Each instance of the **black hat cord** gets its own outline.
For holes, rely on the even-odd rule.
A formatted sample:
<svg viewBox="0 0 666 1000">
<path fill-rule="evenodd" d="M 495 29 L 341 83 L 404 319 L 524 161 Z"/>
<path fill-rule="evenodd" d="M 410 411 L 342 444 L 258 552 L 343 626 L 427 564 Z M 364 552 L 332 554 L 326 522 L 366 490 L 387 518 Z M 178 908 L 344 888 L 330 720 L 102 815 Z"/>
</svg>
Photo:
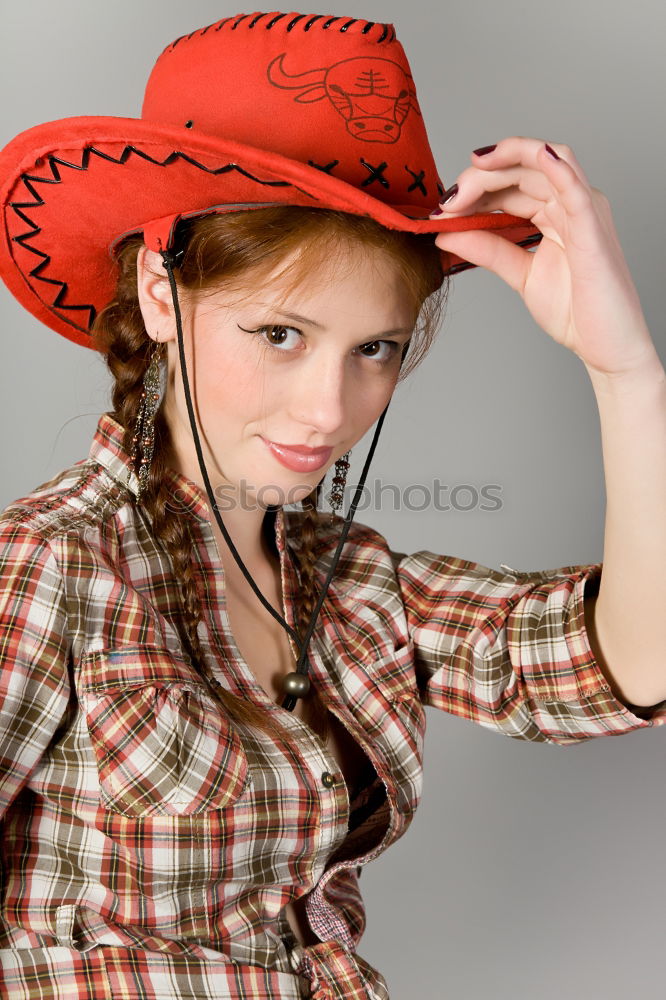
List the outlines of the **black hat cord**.
<svg viewBox="0 0 666 1000">
<path fill-rule="evenodd" d="M 293 710 L 299 698 L 304 697 L 310 690 L 309 666 L 307 656 L 307 648 L 328 589 L 338 563 L 359 502 L 382 427 L 390 402 L 379 417 L 370 448 L 363 467 L 362 474 L 343 524 L 339 540 L 326 578 L 311 616 L 302 641 L 297 633 L 279 613 L 274 609 L 261 592 L 243 562 L 221 518 L 206 469 L 198 433 L 186 368 L 181 315 L 173 270 L 179 255 L 168 251 L 160 250 L 172 294 L 178 341 L 180 364 L 189 419 L 200 469 L 211 510 L 235 560 L 250 586 L 264 607 L 291 637 L 300 649 L 296 670 L 287 674 L 283 680 L 285 696 L 281 707 L 289 711 Z M 408 344 L 404 346 L 401 364 L 404 359 Z"/>
</svg>

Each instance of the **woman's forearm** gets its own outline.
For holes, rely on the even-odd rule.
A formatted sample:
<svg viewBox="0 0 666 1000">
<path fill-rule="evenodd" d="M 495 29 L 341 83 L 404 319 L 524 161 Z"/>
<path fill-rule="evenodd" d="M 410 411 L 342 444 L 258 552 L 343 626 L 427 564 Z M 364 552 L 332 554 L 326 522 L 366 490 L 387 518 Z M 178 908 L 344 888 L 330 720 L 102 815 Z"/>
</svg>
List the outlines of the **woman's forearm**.
<svg viewBox="0 0 666 1000">
<path fill-rule="evenodd" d="M 606 489 L 606 511 L 603 566 L 598 595 L 586 600 L 586 619 L 591 642 L 600 666 L 618 695 L 636 705 L 651 705 L 666 699 L 666 643 L 664 639 L 666 619 L 666 374 L 657 356 L 653 365 L 631 375 L 607 376 L 589 370 L 599 409 Z"/>
</svg>

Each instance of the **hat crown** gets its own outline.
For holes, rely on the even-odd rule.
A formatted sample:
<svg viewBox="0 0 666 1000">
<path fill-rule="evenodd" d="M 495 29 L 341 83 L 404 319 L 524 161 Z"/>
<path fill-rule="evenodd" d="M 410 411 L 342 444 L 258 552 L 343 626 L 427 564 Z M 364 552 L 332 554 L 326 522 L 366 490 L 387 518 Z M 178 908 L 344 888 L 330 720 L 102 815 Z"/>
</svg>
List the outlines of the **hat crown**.
<svg viewBox="0 0 666 1000">
<path fill-rule="evenodd" d="M 441 187 L 420 110 L 410 66 L 392 25 L 330 15 L 273 12 L 234 15 L 176 40 L 159 56 L 147 84 L 142 112 L 142 119 L 183 129 L 184 144 L 196 134 L 232 141 L 287 157 L 354 186 L 391 205 L 411 209 L 414 217 L 425 217 L 436 204 Z"/>
<path fill-rule="evenodd" d="M 365 216 L 388 229 L 421 235 L 478 228 L 498 230 L 512 242 L 531 246 L 543 236 L 534 224 L 519 217 L 496 212 L 429 220 L 442 190 L 430 149 L 409 64 L 392 25 L 330 15 L 257 11 L 228 18 L 175 40 L 159 56 L 147 83 L 141 118 L 79 117 L 43 123 L 18 134 L 0 153 L 0 275 L 16 298 L 41 321 L 74 342 L 92 347 L 90 330 L 97 312 L 112 300 L 117 282 L 116 248 L 127 236 L 141 236 L 152 249 L 168 246 L 180 219 L 280 205 L 316 208 Z M 477 266 L 444 252 L 445 274 Z"/>
</svg>

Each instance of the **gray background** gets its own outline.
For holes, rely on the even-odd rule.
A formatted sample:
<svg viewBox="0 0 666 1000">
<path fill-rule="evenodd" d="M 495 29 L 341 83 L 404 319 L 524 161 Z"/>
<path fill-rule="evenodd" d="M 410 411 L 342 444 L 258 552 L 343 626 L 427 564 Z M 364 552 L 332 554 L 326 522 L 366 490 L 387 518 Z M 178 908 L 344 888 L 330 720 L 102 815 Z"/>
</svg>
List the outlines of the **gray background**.
<svg viewBox="0 0 666 1000">
<path fill-rule="evenodd" d="M 362 875 L 369 923 L 359 952 L 386 974 L 394 1000 L 428 997 L 507 1000 L 624 997 L 662 988 L 664 850 L 663 732 L 653 729 L 564 749 L 511 741 L 452 716 L 429 712 L 424 799 L 409 834 Z M 495 276 L 478 270 L 456 276 L 442 332 L 428 360 L 395 395 L 371 474 L 386 483 L 500 486 L 501 510 L 365 510 L 358 518 L 377 527 L 402 551 L 425 548 L 526 570 L 602 559 L 604 487 L 596 403 L 586 372 L 574 355 L 557 345 L 532 321 L 517 295 Z M 665 359 L 664 124 L 666 8 L 660 0 L 636 0 L 627 6 L 592 0 L 412 3 L 349 0 L 324 12 L 393 22 L 408 54 L 442 178 L 448 186 L 468 164 L 470 150 L 509 135 L 527 135 L 570 144 L 594 186 L 609 197 L 623 247 L 661 356 Z M 115 0 L 111 3 L 34 0 L 23 8 L 3 0 L 3 31 L 0 40 L 1 146 L 18 132 L 42 121 L 78 114 L 138 116 L 146 76 L 161 49 L 175 37 L 244 8 L 210 0 Z M 58 336 L 23 312 L 1 285 L 2 507 L 86 455 L 99 414 L 109 408 L 108 377 L 99 358 Z M 469 505 L 469 491 L 459 493 L 459 506 Z"/>
</svg>

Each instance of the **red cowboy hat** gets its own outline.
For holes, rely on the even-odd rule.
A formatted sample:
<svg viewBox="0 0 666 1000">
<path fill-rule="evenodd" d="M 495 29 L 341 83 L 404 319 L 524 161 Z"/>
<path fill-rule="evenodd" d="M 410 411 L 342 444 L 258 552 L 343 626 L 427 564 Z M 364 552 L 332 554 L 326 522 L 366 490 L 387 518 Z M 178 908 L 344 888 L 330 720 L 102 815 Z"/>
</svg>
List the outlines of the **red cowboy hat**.
<svg viewBox="0 0 666 1000">
<path fill-rule="evenodd" d="M 0 246 L 0 275 L 22 306 L 59 333 L 82 346 L 92 346 L 89 330 L 96 312 L 112 298 L 117 277 L 112 248 L 125 234 L 141 232 L 151 248 L 165 248 L 177 220 L 206 212 L 244 210 L 278 203 L 333 209 L 369 216 L 388 228 L 417 233 L 489 229 L 524 247 L 538 243 L 542 234 L 531 222 L 501 212 L 455 218 L 427 219 L 445 190 L 433 160 L 408 62 L 392 25 L 339 16 L 260 12 L 229 17 L 176 40 L 160 55 L 147 83 L 141 118 L 90 117 L 68 118 L 40 125 L 21 133 L 0 152 L 0 200 L 4 217 Z M 476 266 L 453 255 L 445 255 L 445 275 Z"/>
</svg>

